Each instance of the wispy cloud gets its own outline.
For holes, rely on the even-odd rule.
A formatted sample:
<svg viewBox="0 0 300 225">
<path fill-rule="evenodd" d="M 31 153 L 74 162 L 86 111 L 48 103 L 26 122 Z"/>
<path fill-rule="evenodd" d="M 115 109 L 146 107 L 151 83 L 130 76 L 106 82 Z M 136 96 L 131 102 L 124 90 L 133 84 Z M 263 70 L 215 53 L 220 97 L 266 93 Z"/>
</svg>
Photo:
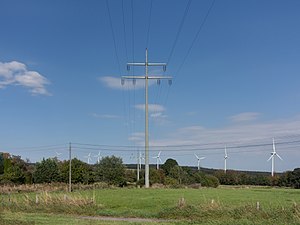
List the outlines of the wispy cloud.
<svg viewBox="0 0 300 225">
<path fill-rule="evenodd" d="M 218 128 L 212 129 L 201 126 L 191 126 L 180 128 L 173 132 L 168 135 L 170 136 L 163 139 L 153 140 L 152 145 L 175 145 L 198 144 L 221 143 L 243 143 L 248 142 L 259 139 L 270 139 L 270 140 L 274 137 L 280 137 L 287 136 L 295 134 L 300 134 L 300 120 L 299 116 L 294 118 L 285 120 L 279 120 L 260 123 L 244 124 L 235 124 L 225 127 Z"/>
<path fill-rule="evenodd" d="M 4 88 L 10 85 L 21 86 L 28 88 L 30 92 L 34 95 L 52 95 L 46 90 L 46 85 L 49 85 L 50 83 L 47 78 L 46 78 L 37 72 L 28 70 L 26 65 L 22 63 L 15 61 L 11 61 L 13 62 L 8 62 L 4 63 L 0 62 L 0 88 Z"/>
<path fill-rule="evenodd" d="M 98 80 L 103 84 L 109 88 L 117 90 L 136 90 L 141 89 L 145 87 L 143 79 L 136 79 L 134 85 L 132 80 L 124 80 L 123 86 L 120 77 L 106 76 L 103 77 L 99 77 Z M 149 81 L 148 85 L 151 86 L 156 83 L 154 82 L 156 81 Z"/>
<path fill-rule="evenodd" d="M 149 117 L 152 118 L 155 123 L 161 125 L 165 124 L 167 121 L 168 123 L 167 118 L 168 116 L 164 113 L 166 110 L 164 106 L 157 104 L 148 104 Z M 145 111 L 145 104 L 139 104 L 135 105 L 135 107 L 136 109 Z"/>
<path fill-rule="evenodd" d="M 93 113 L 89 115 L 93 116 L 91 117 L 102 119 L 120 119 L 121 117 L 121 116 L 110 114 L 101 114 Z"/>
<path fill-rule="evenodd" d="M 241 114 L 234 115 L 229 118 L 230 120 L 236 123 L 241 122 L 245 122 L 257 120 L 260 115 L 260 113 L 254 112 L 245 112 L 243 113 L 239 113 Z"/>
<path fill-rule="evenodd" d="M 165 107 L 161 105 L 157 104 L 148 104 L 148 110 L 150 113 L 154 113 L 163 112 L 165 111 Z M 145 104 L 139 104 L 135 105 L 135 108 L 141 110 L 145 111 Z"/>
<path fill-rule="evenodd" d="M 132 133 L 128 139 L 130 141 L 132 141 L 136 143 L 140 143 L 142 146 L 142 144 L 145 139 L 144 140 L 145 136 L 145 133 L 141 132 L 134 132 L 136 133 Z"/>
<path fill-rule="evenodd" d="M 189 116 L 194 116 L 198 114 L 196 111 L 189 111 L 191 112 L 187 112 L 186 115 Z"/>
</svg>

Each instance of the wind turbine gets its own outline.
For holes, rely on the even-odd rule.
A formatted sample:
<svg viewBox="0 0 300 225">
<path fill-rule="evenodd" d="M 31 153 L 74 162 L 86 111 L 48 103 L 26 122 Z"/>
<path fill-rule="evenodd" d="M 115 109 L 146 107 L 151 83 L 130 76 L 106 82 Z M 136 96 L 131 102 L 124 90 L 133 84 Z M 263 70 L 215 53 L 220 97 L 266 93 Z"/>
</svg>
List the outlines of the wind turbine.
<svg viewBox="0 0 300 225">
<path fill-rule="evenodd" d="M 200 172 L 200 161 L 206 158 L 204 157 L 200 157 L 200 158 L 195 154 L 194 154 L 197 159 L 198 163 L 198 169 Z"/>
<path fill-rule="evenodd" d="M 162 161 L 160 157 L 161 151 L 160 151 L 157 156 L 156 156 L 152 158 L 156 158 L 157 164 L 157 171 L 159 168 L 159 162 L 163 163 L 162 162 Z"/>
<path fill-rule="evenodd" d="M 56 156 L 54 156 L 58 159 L 61 154 L 62 156 L 62 153 L 55 151 Z"/>
<path fill-rule="evenodd" d="M 101 152 L 100 150 L 97 155 L 93 156 L 97 158 L 97 163 L 100 163 L 101 157 L 102 159 Z"/>
<path fill-rule="evenodd" d="M 273 139 L 273 152 L 271 152 L 271 154 L 270 158 L 266 161 L 270 161 L 272 158 L 272 166 L 271 173 L 272 177 L 274 176 L 275 162 L 275 157 L 276 155 L 279 159 L 284 160 L 280 157 L 281 156 L 276 153 L 275 142 L 274 137 Z"/>
<path fill-rule="evenodd" d="M 224 171 L 226 174 L 227 166 L 227 160 L 228 158 L 226 146 L 225 147 L 224 163 Z"/>
<path fill-rule="evenodd" d="M 91 158 L 91 153 L 90 153 L 86 156 L 83 157 L 87 158 L 87 163 L 90 164 Z"/>
<path fill-rule="evenodd" d="M 143 168 L 142 167 L 142 160 L 144 160 L 144 157 L 143 157 L 141 152 L 139 152 L 139 160 L 138 158 L 139 165 L 139 169 Z"/>
</svg>

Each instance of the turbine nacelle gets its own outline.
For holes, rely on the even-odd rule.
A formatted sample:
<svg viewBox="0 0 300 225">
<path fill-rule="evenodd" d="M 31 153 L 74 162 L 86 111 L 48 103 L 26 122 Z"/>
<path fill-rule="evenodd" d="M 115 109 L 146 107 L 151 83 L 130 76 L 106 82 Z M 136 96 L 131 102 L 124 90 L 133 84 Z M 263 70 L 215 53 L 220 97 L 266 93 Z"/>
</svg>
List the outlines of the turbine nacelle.
<svg viewBox="0 0 300 225">
<path fill-rule="evenodd" d="M 197 159 L 198 163 L 198 170 L 200 170 L 200 161 L 206 158 L 207 157 L 199 157 L 195 154 L 194 154 Z"/>
</svg>

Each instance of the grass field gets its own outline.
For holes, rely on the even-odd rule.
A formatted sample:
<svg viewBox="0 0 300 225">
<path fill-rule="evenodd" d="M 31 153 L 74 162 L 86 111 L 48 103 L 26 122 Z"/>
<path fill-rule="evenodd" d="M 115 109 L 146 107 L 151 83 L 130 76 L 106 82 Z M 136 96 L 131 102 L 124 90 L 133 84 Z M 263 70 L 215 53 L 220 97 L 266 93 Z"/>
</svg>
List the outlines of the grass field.
<svg viewBox="0 0 300 225">
<path fill-rule="evenodd" d="M 220 224 L 300 224 L 300 190 L 290 189 L 253 187 L 249 188 L 221 187 L 220 188 L 184 189 L 118 189 L 106 189 L 78 191 L 66 195 L 62 192 L 58 192 L 47 194 L 42 193 L 37 195 L 40 202 L 36 203 L 36 193 L 25 194 L 1 195 L 2 203 L 2 220 L 7 224 L 54 224 L 167 224 L 212 224 L 210 225 Z M 154 222 L 112 221 L 103 221 L 84 219 L 79 216 L 98 216 L 148 218 L 157 218 L 171 221 Z M 259 211 L 257 208 L 257 202 L 259 202 Z"/>
</svg>

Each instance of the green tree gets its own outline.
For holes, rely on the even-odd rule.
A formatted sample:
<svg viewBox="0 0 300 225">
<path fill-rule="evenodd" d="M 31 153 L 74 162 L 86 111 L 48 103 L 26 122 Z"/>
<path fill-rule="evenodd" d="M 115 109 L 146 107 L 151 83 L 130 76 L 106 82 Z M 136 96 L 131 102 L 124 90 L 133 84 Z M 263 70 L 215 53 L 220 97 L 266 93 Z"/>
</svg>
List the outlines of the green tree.
<svg viewBox="0 0 300 225">
<path fill-rule="evenodd" d="M 189 174 L 181 167 L 177 165 L 173 167 L 172 167 L 169 173 L 169 177 L 173 178 L 177 180 L 179 184 L 188 184 L 190 183 Z"/>
<path fill-rule="evenodd" d="M 4 161 L 3 152 L 0 152 L 0 175 L 4 173 Z"/>
<path fill-rule="evenodd" d="M 40 162 L 36 163 L 36 166 L 33 174 L 34 182 L 37 183 L 46 183 L 57 182 L 61 181 L 60 172 L 59 170 L 57 161 L 54 159 L 49 158 L 45 160 L 43 157 L 43 160 Z"/>
<path fill-rule="evenodd" d="M 164 183 L 165 175 L 163 170 L 159 169 L 159 170 L 151 168 L 150 169 L 149 173 L 150 171 L 149 177 L 150 175 L 150 182 L 151 184 L 158 183 Z"/>
<path fill-rule="evenodd" d="M 2 155 L 3 159 L 3 173 L 1 176 L 1 183 L 8 183 L 21 184 L 25 183 L 25 178 L 24 171 L 26 171 L 26 169 L 25 162 L 20 158 L 22 157 L 18 156 L 11 155 L 7 153 L 3 153 Z"/>
<path fill-rule="evenodd" d="M 178 164 L 176 160 L 169 158 L 169 160 L 168 158 L 162 166 L 161 164 L 161 169 L 163 169 L 164 170 L 166 175 L 168 176 L 169 175 L 172 168 L 176 166 L 178 166 Z"/>
<path fill-rule="evenodd" d="M 296 168 L 291 174 L 290 181 L 292 187 L 299 189 L 300 187 L 300 168 Z"/>
<path fill-rule="evenodd" d="M 72 158 L 71 171 L 71 177 L 72 183 L 81 183 L 85 184 L 92 183 L 94 180 L 94 175 L 91 166 L 84 162 L 76 158 L 74 158 L 73 160 Z M 59 166 L 61 173 L 62 181 L 66 183 L 70 182 L 69 181 L 69 160 L 65 161 L 63 161 L 63 162 L 59 164 Z"/>
<path fill-rule="evenodd" d="M 109 184 L 121 186 L 125 185 L 126 182 L 124 176 L 125 178 L 125 168 L 124 166 L 121 158 L 114 156 L 108 156 L 103 158 L 102 158 L 100 162 L 96 165 L 96 169 L 95 180 L 105 182 Z"/>
</svg>

